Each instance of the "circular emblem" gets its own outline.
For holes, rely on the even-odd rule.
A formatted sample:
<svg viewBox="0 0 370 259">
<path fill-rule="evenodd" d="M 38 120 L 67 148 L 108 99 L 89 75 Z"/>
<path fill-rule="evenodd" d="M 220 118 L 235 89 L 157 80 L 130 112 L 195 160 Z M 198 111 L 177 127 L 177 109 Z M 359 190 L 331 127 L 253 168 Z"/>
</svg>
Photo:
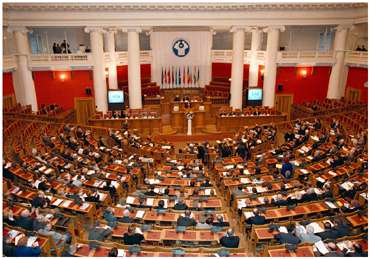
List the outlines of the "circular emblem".
<svg viewBox="0 0 370 259">
<path fill-rule="evenodd" d="M 186 40 L 182 39 L 178 39 L 173 43 L 172 48 L 174 54 L 179 57 L 184 57 L 188 54 L 190 50 L 190 46 L 188 42 Z"/>
</svg>

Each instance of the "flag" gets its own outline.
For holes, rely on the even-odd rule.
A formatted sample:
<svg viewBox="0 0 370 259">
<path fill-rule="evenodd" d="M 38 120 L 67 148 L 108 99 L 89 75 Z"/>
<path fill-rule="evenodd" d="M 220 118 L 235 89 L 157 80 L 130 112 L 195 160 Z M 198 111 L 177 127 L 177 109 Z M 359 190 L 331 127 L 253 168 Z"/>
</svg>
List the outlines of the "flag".
<svg viewBox="0 0 370 259">
<path fill-rule="evenodd" d="M 180 87 L 181 83 L 181 78 L 180 71 L 180 67 L 178 67 L 178 84 Z"/>
<path fill-rule="evenodd" d="M 190 74 L 189 65 L 187 68 L 187 82 L 189 85 L 190 81 Z"/>
<path fill-rule="evenodd" d="M 162 66 L 161 73 L 161 84 L 163 88 L 163 81 L 164 77 L 163 72 L 163 68 Z"/>
<path fill-rule="evenodd" d="M 183 83 L 185 86 L 186 78 L 186 72 L 185 74 L 186 70 L 185 72 L 185 65 L 183 68 Z"/>
<path fill-rule="evenodd" d="M 199 83 L 200 77 L 200 68 L 198 67 L 197 81 L 197 83 Z"/>
</svg>

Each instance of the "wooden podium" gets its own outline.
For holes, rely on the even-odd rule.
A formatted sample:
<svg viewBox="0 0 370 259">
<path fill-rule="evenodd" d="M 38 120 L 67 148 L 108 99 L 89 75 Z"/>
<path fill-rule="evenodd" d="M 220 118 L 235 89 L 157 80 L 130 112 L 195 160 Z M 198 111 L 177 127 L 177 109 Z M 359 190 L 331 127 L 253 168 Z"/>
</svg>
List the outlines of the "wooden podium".
<svg viewBox="0 0 370 259">
<path fill-rule="evenodd" d="M 187 119 L 185 115 L 188 112 L 193 112 L 194 116 L 192 122 L 192 132 L 195 133 L 201 133 L 201 131 L 205 126 L 205 111 L 201 111 L 193 109 L 189 109 L 187 110 L 175 111 L 171 110 L 171 126 L 172 128 L 177 130 L 178 133 L 182 134 L 186 134 L 187 130 Z"/>
</svg>

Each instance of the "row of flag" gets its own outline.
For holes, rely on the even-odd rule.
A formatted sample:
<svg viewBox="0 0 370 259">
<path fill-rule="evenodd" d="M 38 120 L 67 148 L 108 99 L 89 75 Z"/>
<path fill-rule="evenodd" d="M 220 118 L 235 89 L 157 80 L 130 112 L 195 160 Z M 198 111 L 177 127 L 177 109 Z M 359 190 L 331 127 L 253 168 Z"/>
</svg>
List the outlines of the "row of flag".
<svg viewBox="0 0 370 259">
<path fill-rule="evenodd" d="M 200 87 L 200 68 L 197 66 L 164 66 L 161 70 L 161 88 L 169 88 L 190 87 Z"/>
</svg>

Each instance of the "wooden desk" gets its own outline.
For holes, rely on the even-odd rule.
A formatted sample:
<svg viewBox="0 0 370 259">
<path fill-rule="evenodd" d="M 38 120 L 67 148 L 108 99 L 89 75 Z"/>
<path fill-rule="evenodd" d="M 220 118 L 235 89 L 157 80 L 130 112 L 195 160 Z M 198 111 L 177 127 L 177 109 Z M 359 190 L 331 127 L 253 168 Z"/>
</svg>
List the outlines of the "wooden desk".
<svg viewBox="0 0 370 259">
<path fill-rule="evenodd" d="M 161 118 L 145 118 L 133 119 L 129 118 L 131 119 L 127 119 L 129 129 L 136 129 L 142 134 L 150 134 L 157 133 L 160 131 L 161 125 Z M 88 125 L 102 127 L 118 129 L 122 128 L 123 123 L 126 121 L 126 119 L 89 119 L 88 121 Z"/>
<path fill-rule="evenodd" d="M 296 251 L 297 252 L 289 252 L 285 249 L 287 248 L 268 249 L 268 256 L 271 257 L 314 257 L 313 247 L 309 245 L 305 245 L 307 246 L 299 246 Z"/>
<path fill-rule="evenodd" d="M 361 216 L 357 214 L 354 215 L 345 217 L 347 218 L 346 219 L 350 222 L 353 227 L 357 227 L 361 226 L 368 225 L 368 217 L 366 216 Z"/>
<path fill-rule="evenodd" d="M 275 123 L 282 122 L 287 120 L 287 116 L 286 115 L 282 115 L 260 116 L 249 116 L 223 117 L 219 115 L 216 115 L 216 126 L 219 131 L 226 132 L 234 132 L 245 126 L 253 126 L 257 124 L 259 125 L 271 123 Z"/>
</svg>

